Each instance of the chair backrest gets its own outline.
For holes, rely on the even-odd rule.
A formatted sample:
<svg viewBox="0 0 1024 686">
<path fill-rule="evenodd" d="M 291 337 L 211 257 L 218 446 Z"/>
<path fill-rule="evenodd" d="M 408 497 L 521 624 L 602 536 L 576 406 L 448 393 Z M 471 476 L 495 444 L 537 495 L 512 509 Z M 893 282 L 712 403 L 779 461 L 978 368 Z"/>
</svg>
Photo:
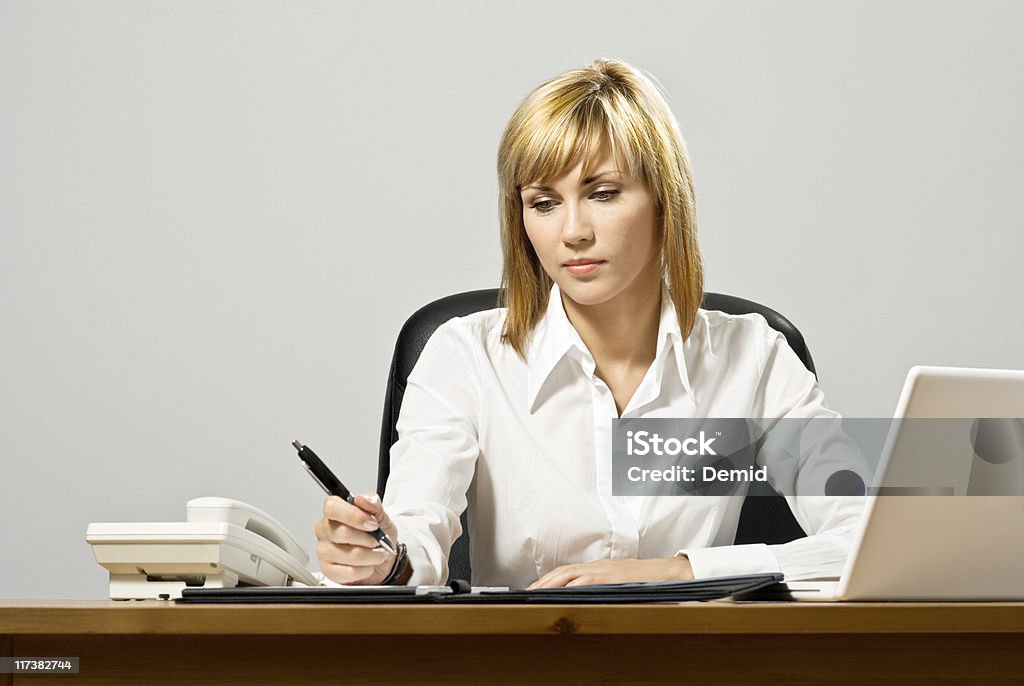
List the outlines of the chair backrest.
<svg viewBox="0 0 1024 686">
<path fill-rule="evenodd" d="M 485 289 L 447 296 L 426 305 L 413 314 L 402 327 L 397 340 L 387 384 L 380 439 L 377 490 L 383 496 L 390 469 L 390 448 L 398 439 L 396 426 L 408 377 L 427 341 L 439 326 L 450 319 L 501 306 L 498 289 Z M 735 543 L 783 543 L 805 535 L 793 516 L 785 500 L 766 484 L 754 482 L 748 493 L 759 497 L 746 497 L 742 509 Z M 717 310 L 732 314 L 760 313 L 770 326 L 781 333 L 810 372 L 815 373 L 813 361 L 801 333 L 786 317 L 764 305 L 730 295 L 706 293 L 702 307 L 709 310 Z M 449 578 L 470 580 L 469 539 L 466 513 L 461 514 L 463 534 L 454 544 L 449 555 Z"/>
</svg>

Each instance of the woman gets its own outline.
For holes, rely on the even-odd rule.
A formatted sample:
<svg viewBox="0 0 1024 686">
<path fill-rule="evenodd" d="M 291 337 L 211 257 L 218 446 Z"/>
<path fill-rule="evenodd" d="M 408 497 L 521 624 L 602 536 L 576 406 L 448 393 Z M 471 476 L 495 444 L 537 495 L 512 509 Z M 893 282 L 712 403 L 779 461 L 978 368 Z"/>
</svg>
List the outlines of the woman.
<svg viewBox="0 0 1024 686">
<path fill-rule="evenodd" d="M 569 71 L 539 86 L 520 105 L 503 133 L 498 159 L 506 307 L 451 320 L 435 331 L 407 382 L 384 504 L 374 495 L 357 497 L 355 506 L 329 497 L 317 527 L 317 552 L 325 578 L 341 584 L 405 583 L 434 584 L 445 581 L 450 544 L 461 534 L 459 516 L 468 504 L 474 584 L 543 587 L 601 583 L 682 579 L 781 570 L 791 579 L 839 572 L 861 509 L 860 498 L 790 497 L 795 516 L 810 536 L 784 545 L 733 545 L 742 499 L 735 497 L 624 497 L 611 494 L 611 420 L 617 417 L 834 417 L 814 379 L 783 339 L 758 315 L 735 316 L 700 309 L 704 278 L 697 242 L 693 183 L 684 141 L 663 96 L 647 77 L 623 62 L 599 59 L 586 68 Z M 382 550 L 367 532 L 379 526 L 402 545 L 398 558 Z"/>
</svg>

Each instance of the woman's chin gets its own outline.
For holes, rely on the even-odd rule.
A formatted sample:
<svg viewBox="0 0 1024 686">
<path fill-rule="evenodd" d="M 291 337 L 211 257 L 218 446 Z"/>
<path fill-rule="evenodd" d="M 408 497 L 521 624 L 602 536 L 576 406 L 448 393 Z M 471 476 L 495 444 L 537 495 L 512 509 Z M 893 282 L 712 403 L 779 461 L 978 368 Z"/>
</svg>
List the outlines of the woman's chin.
<svg viewBox="0 0 1024 686">
<path fill-rule="evenodd" d="M 609 301 L 617 291 L 606 284 L 591 282 L 584 283 L 574 282 L 564 284 L 558 283 L 561 292 L 575 303 L 582 306 L 597 306 Z"/>
</svg>

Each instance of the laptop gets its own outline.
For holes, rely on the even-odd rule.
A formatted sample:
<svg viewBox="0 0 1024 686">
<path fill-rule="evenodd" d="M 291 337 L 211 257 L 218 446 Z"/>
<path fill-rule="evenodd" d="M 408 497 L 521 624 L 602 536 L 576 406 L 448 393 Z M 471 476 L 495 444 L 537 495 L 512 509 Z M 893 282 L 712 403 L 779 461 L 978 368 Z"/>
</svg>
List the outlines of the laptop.
<svg viewBox="0 0 1024 686">
<path fill-rule="evenodd" d="M 1024 418 L 1024 371 L 918 366 L 909 371 L 895 414 L 895 420 L 882 450 L 875 487 L 868 490 L 865 510 L 842 575 L 838 579 L 785 582 L 740 598 L 815 601 L 977 601 L 1024 600 Z M 899 487 L 886 487 L 909 475 L 920 476 L 937 474 L 940 481 L 912 495 L 901 495 Z M 996 433 L 1001 446 L 999 458 L 979 459 L 982 432 Z M 903 421 L 922 418 L 953 419 L 958 421 Z"/>
</svg>

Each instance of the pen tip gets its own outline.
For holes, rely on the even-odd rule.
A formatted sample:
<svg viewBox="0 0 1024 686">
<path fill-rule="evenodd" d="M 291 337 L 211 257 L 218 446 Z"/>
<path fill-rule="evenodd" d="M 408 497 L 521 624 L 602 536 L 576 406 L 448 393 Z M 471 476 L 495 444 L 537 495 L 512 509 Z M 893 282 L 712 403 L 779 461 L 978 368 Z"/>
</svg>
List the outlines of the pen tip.
<svg viewBox="0 0 1024 686">
<path fill-rule="evenodd" d="M 304 447 L 300 441 L 296 440 L 292 442 L 292 444 L 295 448 L 297 450 L 301 451 Z"/>
</svg>

